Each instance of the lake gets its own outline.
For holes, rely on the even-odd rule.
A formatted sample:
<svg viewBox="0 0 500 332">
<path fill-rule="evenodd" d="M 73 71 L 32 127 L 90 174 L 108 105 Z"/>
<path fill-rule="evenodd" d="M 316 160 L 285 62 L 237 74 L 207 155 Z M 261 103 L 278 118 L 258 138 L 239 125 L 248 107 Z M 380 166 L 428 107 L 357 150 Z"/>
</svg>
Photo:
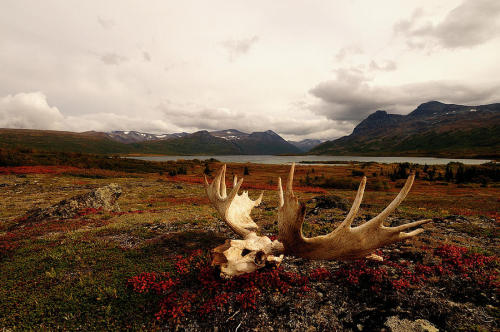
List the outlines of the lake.
<svg viewBox="0 0 500 332">
<path fill-rule="evenodd" d="M 223 155 L 201 156 L 149 156 L 127 157 L 130 158 L 149 161 L 169 161 L 181 159 L 187 160 L 196 159 L 202 160 L 212 158 L 216 159 L 222 162 L 233 163 L 248 163 L 271 164 L 289 164 L 293 162 L 298 163 L 305 160 L 309 164 L 322 164 L 321 161 L 333 162 L 335 161 L 344 162 L 348 161 L 361 162 L 396 163 L 401 163 L 405 162 L 431 165 L 446 164 L 450 162 L 460 162 L 464 164 L 476 165 L 488 162 L 491 160 L 471 159 L 453 159 L 425 157 L 380 157 L 358 156 L 316 156 L 312 155 L 300 156 L 284 156 L 262 155 Z M 317 161 L 319 163 L 310 163 Z M 328 164 L 331 165 L 338 165 L 336 164 Z"/>
</svg>

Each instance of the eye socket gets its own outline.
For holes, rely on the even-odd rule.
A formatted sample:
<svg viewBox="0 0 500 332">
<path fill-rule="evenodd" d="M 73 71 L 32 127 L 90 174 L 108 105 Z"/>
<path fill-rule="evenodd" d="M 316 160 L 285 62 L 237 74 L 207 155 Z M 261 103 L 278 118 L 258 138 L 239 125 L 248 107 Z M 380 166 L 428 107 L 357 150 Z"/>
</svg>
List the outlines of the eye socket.
<svg viewBox="0 0 500 332">
<path fill-rule="evenodd" d="M 247 249 L 243 249 L 241 254 L 243 257 L 249 254 L 250 252 L 251 254 L 251 251 Z"/>
<path fill-rule="evenodd" d="M 260 251 L 256 253 L 256 256 L 254 262 L 255 260 L 256 264 L 260 264 L 259 265 L 264 263 L 265 261 L 266 256 L 264 252 L 262 251 Z"/>
</svg>

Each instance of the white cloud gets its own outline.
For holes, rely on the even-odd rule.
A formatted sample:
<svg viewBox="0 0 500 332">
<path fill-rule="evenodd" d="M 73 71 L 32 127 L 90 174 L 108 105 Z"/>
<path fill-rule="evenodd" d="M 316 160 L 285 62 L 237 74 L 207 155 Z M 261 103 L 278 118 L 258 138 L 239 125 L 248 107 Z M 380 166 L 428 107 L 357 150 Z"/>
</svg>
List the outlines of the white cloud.
<svg viewBox="0 0 500 332">
<path fill-rule="evenodd" d="M 18 128 L 45 129 L 62 130 L 64 127 L 64 117 L 57 108 L 49 105 L 46 96 L 40 92 L 34 92 L 30 93 L 20 93 L 13 95 L 8 95 L 0 98 L 0 127 L 7 128 Z"/>
<path fill-rule="evenodd" d="M 139 116 L 131 116 L 112 113 L 96 113 L 84 114 L 76 116 L 65 116 L 57 107 L 49 105 L 46 95 L 41 92 L 30 92 L 28 93 L 19 93 L 15 95 L 8 95 L 0 98 L 0 128 L 15 128 L 34 129 L 57 130 L 67 130 L 79 132 L 92 130 L 99 131 L 124 130 L 138 130 L 148 132 L 173 132 L 180 129 L 161 119 L 152 119 Z"/>
</svg>

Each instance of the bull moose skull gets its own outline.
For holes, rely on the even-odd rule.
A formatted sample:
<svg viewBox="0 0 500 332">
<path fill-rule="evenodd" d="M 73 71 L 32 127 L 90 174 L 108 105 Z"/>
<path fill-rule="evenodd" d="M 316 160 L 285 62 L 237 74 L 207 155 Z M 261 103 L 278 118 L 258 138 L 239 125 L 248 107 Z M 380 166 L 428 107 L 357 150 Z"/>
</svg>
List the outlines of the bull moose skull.
<svg viewBox="0 0 500 332">
<path fill-rule="evenodd" d="M 213 263 L 220 266 L 222 276 L 227 277 L 252 272 L 263 267 L 267 264 L 274 265 L 279 265 L 285 255 L 274 256 L 273 252 L 278 251 L 275 247 L 282 247 L 278 240 L 273 241 L 265 236 L 258 236 L 252 232 L 243 240 L 228 240 L 222 245 L 213 249 Z"/>
<path fill-rule="evenodd" d="M 213 250 L 213 264 L 221 267 L 221 275 L 228 277 L 252 272 L 268 264 L 279 265 L 286 254 L 309 259 L 340 260 L 348 260 L 366 257 L 370 259 L 383 260 L 372 252 L 376 249 L 406 239 L 421 233 L 425 230 L 421 228 L 408 232 L 404 232 L 411 228 L 430 222 L 430 219 L 417 221 L 394 227 L 385 227 L 383 222 L 399 205 L 403 201 L 410 190 L 414 180 L 414 174 L 410 175 L 397 197 L 379 214 L 367 222 L 357 227 L 351 227 L 361 204 L 366 183 L 366 177 L 362 178 L 356 197 L 348 214 L 344 220 L 335 230 L 328 234 L 310 238 L 303 237 L 302 226 L 305 216 L 305 204 L 299 202 L 292 189 L 295 164 L 292 164 L 288 178 L 285 192 L 283 191 L 280 177 L 278 183 L 279 202 L 278 211 L 278 240 L 272 241 L 266 236 L 258 236 L 256 232 L 258 227 L 250 216 L 251 209 L 261 203 L 262 195 L 255 201 L 250 199 L 247 192 L 237 195 L 243 180 L 238 181 L 235 176 L 232 190 L 227 194 L 225 181 L 226 165 L 222 166 L 213 182 L 209 184 L 205 176 L 205 185 L 208 198 L 223 220 L 235 233 L 241 236 L 244 240 L 228 240 L 222 245 Z"/>
</svg>

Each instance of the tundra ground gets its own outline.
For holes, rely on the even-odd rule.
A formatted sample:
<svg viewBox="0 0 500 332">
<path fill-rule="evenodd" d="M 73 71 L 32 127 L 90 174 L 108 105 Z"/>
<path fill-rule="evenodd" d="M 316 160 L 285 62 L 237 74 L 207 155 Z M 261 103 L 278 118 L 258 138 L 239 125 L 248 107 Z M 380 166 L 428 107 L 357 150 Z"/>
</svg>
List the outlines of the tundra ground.
<svg viewBox="0 0 500 332">
<path fill-rule="evenodd" d="M 188 330 L 309 330 L 382 330 L 390 316 L 411 320 L 425 319 L 441 330 L 487 331 L 499 328 L 498 289 L 500 185 L 496 182 L 485 184 L 462 184 L 418 178 L 406 200 L 388 220 L 388 225 L 433 217 L 434 222 L 424 226 L 426 232 L 417 237 L 381 250 L 385 263 L 309 261 L 287 257 L 279 270 L 264 270 L 252 276 L 230 282 L 219 279 L 208 263 L 207 253 L 226 239 L 236 237 L 220 220 L 206 198 L 202 182 L 203 165 L 192 165 L 185 175 L 141 174 L 59 167 L 3 168 L 0 179 L 0 329 L 95 330 L 157 330 L 178 328 Z M 336 203 L 354 200 L 355 189 L 316 188 L 314 179 L 320 177 L 342 180 L 337 187 L 349 187 L 352 175 L 357 183 L 365 173 L 369 183 L 357 222 L 362 222 L 382 211 L 398 192 L 403 180 L 391 180 L 388 175 L 395 165 L 368 164 L 364 165 L 345 164 L 341 166 L 297 166 L 295 191 L 301 200 L 307 202 L 308 210 L 304 232 L 308 236 L 329 233 L 346 215 L 348 208 Z M 118 183 L 124 190 L 119 202 L 122 212 L 83 211 L 72 219 L 48 220 L 32 224 L 24 223 L 22 216 L 33 207 L 42 207 L 110 183 Z M 228 177 L 236 173 L 240 178 L 248 167 L 243 186 L 254 199 L 263 190 L 265 199 L 252 215 L 264 235 L 277 235 L 277 176 L 286 177 L 287 166 L 228 164 Z M 333 196 L 334 204 L 318 205 L 318 196 Z M 213 172 L 221 165 L 213 162 L 207 168 Z"/>
</svg>

